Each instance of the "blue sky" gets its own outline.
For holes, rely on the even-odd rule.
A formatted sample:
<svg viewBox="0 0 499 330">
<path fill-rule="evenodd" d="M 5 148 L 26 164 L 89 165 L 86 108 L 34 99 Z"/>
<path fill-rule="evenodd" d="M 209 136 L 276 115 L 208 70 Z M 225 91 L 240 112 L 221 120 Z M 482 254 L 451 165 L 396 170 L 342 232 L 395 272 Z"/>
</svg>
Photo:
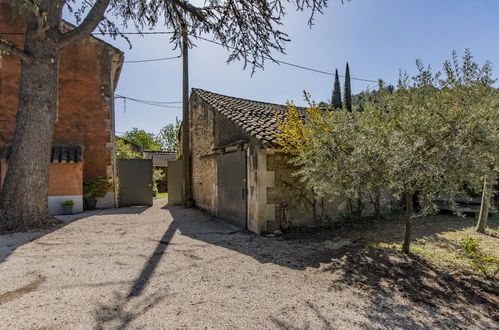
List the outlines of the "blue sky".
<svg viewBox="0 0 499 330">
<path fill-rule="evenodd" d="M 435 69 L 440 69 L 443 61 L 450 57 L 452 49 L 462 54 L 465 48 L 470 48 L 478 61 L 490 60 L 499 67 L 499 0 L 353 0 L 342 5 L 339 0 L 330 0 L 330 4 L 323 16 L 317 16 L 315 24 L 311 29 L 307 26 L 307 14 L 298 13 L 289 8 L 284 28 L 291 38 L 286 55 L 276 55 L 277 59 L 330 72 L 337 68 L 343 75 L 345 63 L 349 62 L 352 77 L 375 79 L 381 78 L 390 84 L 397 81 L 399 68 L 406 68 L 412 75 L 415 71 L 415 59 L 420 58 Z M 283 104 L 289 100 L 303 105 L 303 90 L 310 92 L 314 101 L 330 100 L 333 77 L 269 62 L 263 71 L 257 71 L 252 77 L 250 70 L 243 71 L 241 62 L 226 64 L 228 53 L 224 48 L 200 40 L 195 48 L 190 51 L 190 86 L 228 95 Z M 120 95 L 155 101 L 181 101 L 181 59 L 167 61 L 124 65 L 117 91 Z M 161 127 L 181 116 L 181 109 L 169 109 L 128 102 L 125 114 L 122 100 L 116 99 L 116 129 L 118 133 L 137 127 L 156 133 Z M 104 39 L 124 51 L 126 60 L 135 60 L 174 56 L 180 53 L 173 50 L 167 35 L 149 35 L 144 37 L 131 36 L 133 47 L 131 51 L 123 40 Z M 373 83 L 352 81 L 353 93 L 359 92 L 369 87 L 376 87 Z M 156 30 L 165 31 L 160 25 Z"/>
</svg>

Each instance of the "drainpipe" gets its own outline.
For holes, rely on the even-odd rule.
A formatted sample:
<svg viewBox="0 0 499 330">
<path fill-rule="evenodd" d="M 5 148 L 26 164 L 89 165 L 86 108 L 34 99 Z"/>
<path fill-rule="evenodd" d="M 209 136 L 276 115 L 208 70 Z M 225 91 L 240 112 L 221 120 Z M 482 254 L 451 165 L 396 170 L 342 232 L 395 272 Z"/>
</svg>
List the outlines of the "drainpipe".
<svg viewBox="0 0 499 330">
<path fill-rule="evenodd" d="M 116 151 L 115 130 L 115 97 L 114 95 L 115 91 L 114 80 L 117 69 L 122 65 L 123 57 L 114 55 L 111 62 L 112 69 L 110 71 L 111 111 L 111 139 L 112 151 L 111 159 L 113 175 L 114 204 L 114 208 L 118 207 L 118 196 L 117 187 L 118 183 L 117 172 Z"/>
</svg>

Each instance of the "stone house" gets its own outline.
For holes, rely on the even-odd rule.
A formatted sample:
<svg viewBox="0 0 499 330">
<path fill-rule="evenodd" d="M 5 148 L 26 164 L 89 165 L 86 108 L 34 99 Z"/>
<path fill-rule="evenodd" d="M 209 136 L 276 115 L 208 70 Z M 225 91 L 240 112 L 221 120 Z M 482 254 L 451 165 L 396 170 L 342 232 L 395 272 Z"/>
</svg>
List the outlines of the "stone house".
<svg viewBox="0 0 499 330">
<path fill-rule="evenodd" d="M 277 144 L 277 118 L 284 115 L 287 110 L 286 106 L 226 96 L 199 89 L 193 89 L 190 98 L 190 132 L 193 200 L 196 206 L 237 226 L 258 233 L 294 226 L 307 225 L 317 225 L 312 209 L 298 198 L 297 189 L 301 189 L 292 175 L 294 169 L 286 162 L 286 156 Z M 333 212 L 337 211 L 339 206 L 329 202 L 326 209 Z"/>
<path fill-rule="evenodd" d="M 49 184 L 49 210 L 54 214 L 58 214 L 62 211 L 60 203 L 69 199 L 75 202 L 74 211 L 81 211 L 83 207 L 83 178 L 98 176 L 114 178 L 116 173 L 114 127 L 114 94 L 122 67 L 124 55 L 120 50 L 95 37 L 91 36 L 64 49 L 61 56 L 60 69 L 59 106 L 58 116 L 54 131 Z M 2 158 L 0 169 L 0 188 L 8 166 L 9 144 L 13 137 L 18 107 L 20 72 L 20 60 L 11 56 L 4 56 L 0 70 L 0 152 Z M 7 33 L 18 33 L 25 30 L 22 21 L 13 20 L 7 6 L 0 4 L 0 31 Z M 114 207 L 116 203 L 116 194 L 115 187 L 110 187 L 105 197 L 98 200 L 97 207 L 102 208 Z M 20 34 L 9 34 L 10 41 L 22 47 L 24 36 Z"/>
</svg>

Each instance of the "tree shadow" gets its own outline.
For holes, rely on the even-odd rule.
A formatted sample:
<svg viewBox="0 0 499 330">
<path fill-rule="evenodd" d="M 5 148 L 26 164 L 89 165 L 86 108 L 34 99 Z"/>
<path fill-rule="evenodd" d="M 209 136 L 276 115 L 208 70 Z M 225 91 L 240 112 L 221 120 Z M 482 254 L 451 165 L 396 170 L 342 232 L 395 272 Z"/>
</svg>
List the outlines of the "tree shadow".
<svg viewBox="0 0 499 330">
<path fill-rule="evenodd" d="M 466 324 L 473 325 L 478 328 L 494 328 L 494 322 L 499 322 L 497 310 L 499 310 L 498 291 L 495 285 L 486 285 L 481 281 L 453 275 L 436 268 L 423 259 L 416 256 L 403 256 L 394 251 L 375 249 L 349 250 L 341 260 L 335 260 L 323 271 L 335 274 L 332 289 L 340 291 L 355 287 L 365 291 L 365 297 L 371 302 L 358 311 L 370 321 L 359 325 L 363 327 L 370 327 L 374 324 L 382 325 L 389 328 L 402 328 L 427 329 L 429 324 L 421 320 L 434 319 L 432 327 L 441 328 L 455 328 Z M 399 304 L 405 301 L 412 302 L 409 304 Z M 486 320 L 481 316 L 486 316 Z"/>
<path fill-rule="evenodd" d="M 312 325 L 310 320 L 303 320 L 304 324 L 298 325 L 294 322 L 285 321 L 275 316 L 269 316 L 269 320 L 274 324 L 276 328 L 281 329 L 299 330 L 316 329 L 318 325 Z M 339 327 L 335 325 L 333 320 L 322 312 L 316 305 L 306 300 L 305 305 L 308 310 L 312 311 L 315 316 L 321 325 L 320 329 L 330 330 L 328 329 L 336 329 Z"/>
<path fill-rule="evenodd" d="M 242 230 L 196 209 L 186 209 L 180 206 L 167 205 L 162 208 L 168 210 L 173 217 L 173 223 L 181 235 L 185 235 L 194 239 L 219 246 L 250 256 L 261 263 L 271 263 L 298 270 L 303 270 L 309 267 L 318 268 L 323 263 L 329 262 L 334 258 L 341 258 L 342 251 L 336 247 L 343 244 L 342 236 L 334 235 L 324 238 L 314 239 L 309 237 L 305 238 L 288 239 L 287 237 L 270 237 L 259 236 L 247 231 Z"/>
<path fill-rule="evenodd" d="M 140 214 L 147 210 L 150 207 L 126 207 L 128 208 L 102 209 L 87 211 L 71 215 L 54 216 L 61 221 L 61 223 L 48 228 L 25 231 L 26 232 L 16 232 L 0 234 L 0 263 L 4 262 L 16 249 L 22 246 L 69 225 L 77 221 L 94 216 L 128 214 Z"/>
<path fill-rule="evenodd" d="M 239 230 L 197 210 L 168 205 L 163 208 L 169 210 L 174 219 L 172 224 L 179 233 L 197 240 L 223 247 L 249 256 L 262 263 L 270 263 L 296 270 L 304 270 L 308 268 L 320 269 L 331 274 L 332 283 L 330 290 L 359 290 L 366 293 L 367 304 L 359 310 L 369 322 L 356 324 L 362 328 L 372 328 L 373 324 L 378 327 L 426 329 L 430 326 L 445 328 L 454 328 L 464 324 L 473 324 L 480 328 L 493 328 L 493 322 L 499 322 L 497 311 L 499 307 L 499 293 L 496 287 L 480 280 L 450 274 L 443 270 L 438 269 L 423 259 L 416 256 L 405 256 L 398 252 L 388 249 L 367 249 L 364 236 L 351 235 L 352 232 L 369 232 L 369 227 L 364 224 L 338 230 L 321 230 L 305 232 L 293 232 L 282 237 L 267 238 Z M 446 218 L 432 229 L 430 225 L 436 219 L 430 219 L 420 224 L 421 228 L 415 230 L 415 239 L 441 232 L 456 231 L 470 226 L 469 220 Z M 311 305 L 307 307 L 314 312 L 324 328 L 333 328 L 334 321 L 321 314 L 318 308 Z M 437 236 L 434 243 L 446 248 L 458 248 L 456 242 Z M 274 324 L 282 328 L 296 328 L 296 324 L 288 324 L 274 317 Z M 395 234 L 402 234 L 403 224 L 393 226 Z M 395 236 L 387 233 L 386 241 L 395 240 Z M 386 226 L 381 223 L 377 226 Z"/>
<path fill-rule="evenodd" d="M 112 328 L 115 329 L 125 329 L 128 325 L 131 322 L 171 295 L 164 289 L 158 290 L 151 294 L 143 296 L 144 291 L 151 279 L 173 236 L 177 230 L 178 222 L 173 221 L 168 227 L 162 236 L 152 254 L 150 255 L 138 276 L 125 294 L 115 291 L 113 301 L 108 304 L 101 304 L 95 311 L 96 329 Z"/>
</svg>

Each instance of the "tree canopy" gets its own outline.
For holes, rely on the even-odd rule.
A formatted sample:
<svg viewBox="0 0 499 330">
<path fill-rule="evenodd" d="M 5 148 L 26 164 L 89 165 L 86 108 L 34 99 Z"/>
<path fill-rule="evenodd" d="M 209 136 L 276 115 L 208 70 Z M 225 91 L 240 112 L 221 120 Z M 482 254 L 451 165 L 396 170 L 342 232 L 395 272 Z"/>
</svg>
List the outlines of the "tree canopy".
<svg viewBox="0 0 499 330">
<path fill-rule="evenodd" d="M 177 122 L 168 124 L 161 129 L 157 137 L 161 143 L 161 149 L 166 151 L 175 152 L 179 152 L 179 140 L 180 122 L 177 118 L 176 121 Z"/>
<path fill-rule="evenodd" d="M 416 214 L 412 206 L 413 196 L 418 195 L 421 207 L 418 214 L 425 214 L 437 210 L 436 199 L 443 199 L 452 204 L 457 197 L 468 198 L 470 190 L 479 191 L 484 177 L 495 179 L 499 158 L 499 138 L 497 134 L 499 127 L 499 100 L 497 90 L 492 87 L 493 81 L 490 62 L 480 66 L 474 61 L 470 51 L 466 50 L 461 62 L 454 51 L 451 61 L 444 62 L 443 72 L 434 73 L 419 60 L 417 62 L 418 74 L 411 79 L 402 70 L 397 89 L 392 92 L 381 83 L 375 100 L 365 103 L 363 112 L 326 111 L 311 102 L 306 120 L 300 124 L 295 109 L 290 108 L 287 118 L 281 124 L 280 142 L 286 151 L 292 154 L 291 162 L 299 168 L 295 174 L 305 184 L 316 192 L 318 196 L 331 199 L 335 197 L 358 198 L 360 193 L 365 194 L 381 189 L 389 190 L 395 199 L 405 198 L 406 206 L 406 231 L 403 248 L 408 253 L 412 221 Z"/>
<path fill-rule="evenodd" d="M 125 132 L 122 137 L 127 140 L 147 150 L 160 151 L 162 145 L 160 139 L 154 133 L 146 132 L 145 130 L 134 127 L 129 131 Z"/>
</svg>

